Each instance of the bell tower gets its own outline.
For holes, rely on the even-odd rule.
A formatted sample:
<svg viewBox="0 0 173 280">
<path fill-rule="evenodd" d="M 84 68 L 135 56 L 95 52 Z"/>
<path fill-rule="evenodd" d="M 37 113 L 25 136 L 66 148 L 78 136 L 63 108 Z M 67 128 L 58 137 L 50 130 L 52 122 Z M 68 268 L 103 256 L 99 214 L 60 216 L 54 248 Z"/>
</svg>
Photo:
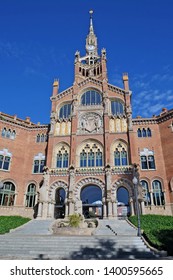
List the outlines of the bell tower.
<svg viewBox="0 0 173 280">
<path fill-rule="evenodd" d="M 89 77 L 92 77 L 97 79 L 102 80 L 107 77 L 106 60 L 106 50 L 102 48 L 101 55 L 98 54 L 98 47 L 97 38 L 94 32 L 93 19 L 93 9 L 88 12 L 90 13 L 89 32 L 86 38 L 86 42 L 85 47 L 86 52 L 85 56 L 80 56 L 80 52 L 76 50 L 75 57 L 75 83 L 79 83 L 83 81 L 85 79 Z"/>
</svg>

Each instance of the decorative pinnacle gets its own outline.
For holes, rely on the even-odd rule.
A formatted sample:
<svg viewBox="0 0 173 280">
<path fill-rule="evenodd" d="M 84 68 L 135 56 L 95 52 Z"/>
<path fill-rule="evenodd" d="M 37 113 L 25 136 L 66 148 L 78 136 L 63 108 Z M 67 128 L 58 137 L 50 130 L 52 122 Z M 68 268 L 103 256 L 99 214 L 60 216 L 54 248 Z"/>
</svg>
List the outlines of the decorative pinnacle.
<svg viewBox="0 0 173 280">
<path fill-rule="evenodd" d="M 90 33 L 93 33 L 94 32 L 93 28 L 93 24 L 92 19 L 93 10 L 91 10 L 89 11 L 90 15 Z"/>
<path fill-rule="evenodd" d="M 89 12 L 92 18 L 93 10 L 90 10 Z"/>
</svg>

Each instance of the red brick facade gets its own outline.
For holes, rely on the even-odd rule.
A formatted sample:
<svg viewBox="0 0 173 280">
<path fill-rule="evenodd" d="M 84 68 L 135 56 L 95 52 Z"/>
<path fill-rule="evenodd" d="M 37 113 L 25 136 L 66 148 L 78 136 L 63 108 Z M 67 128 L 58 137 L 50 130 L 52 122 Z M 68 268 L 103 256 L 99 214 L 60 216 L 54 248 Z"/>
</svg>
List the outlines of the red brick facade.
<svg viewBox="0 0 173 280">
<path fill-rule="evenodd" d="M 139 184 L 138 191 L 140 192 L 142 185 L 145 192 L 139 196 L 142 214 L 150 213 L 168 215 L 173 215 L 173 110 L 168 111 L 164 109 L 159 116 L 151 118 L 140 118 L 132 119 L 131 98 L 127 74 L 123 74 L 124 89 L 109 84 L 106 65 L 106 50 L 102 49 L 100 56 L 97 51 L 97 39 L 94 32 L 91 13 L 89 33 L 86 40 L 86 54 L 83 58 L 78 51 L 75 55 L 75 74 L 74 85 L 62 92 L 58 92 L 59 82 L 55 81 L 53 85 L 53 92 L 51 98 L 52 108 L 50 125 L 33 124 L 28 117 L 25 121 L 3 113 L 0 114 L 0 179 L 1 183 L 0 196 L 0 214 L 5 215 L 19 214 L 24 216 L 49 218 L 50 217 L 64 217 L 76 212 L 82 214 L 93 211 L 97 214 L 100 208 L 102 217 L 115 218 L 119 212 L 120 203 L 124 201 L 121 193 L 121 201 L 118 193 L 120 189 L 129 199 L 123 203 L 127 205 L 129 214 L 135 214 L 135 204 L 134 187 L 132 181 L 134 175 L 133 170 L 133 163 L 139 164 Z M 83 200 L 87 197 L 87 202 Z"/>
</svg>

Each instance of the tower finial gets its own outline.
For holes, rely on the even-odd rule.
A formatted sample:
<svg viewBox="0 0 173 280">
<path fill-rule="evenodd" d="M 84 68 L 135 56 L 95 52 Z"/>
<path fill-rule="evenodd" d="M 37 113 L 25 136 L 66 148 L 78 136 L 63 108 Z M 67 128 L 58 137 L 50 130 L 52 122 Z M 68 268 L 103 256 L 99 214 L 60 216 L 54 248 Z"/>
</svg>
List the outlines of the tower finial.
<svg viewBox="0 0 173 280">
<path fill-rule="evenodd" d="M 90 15 L 90 33 L 94 33 L 93 25 L 92 16 L 94 11 L 92 10 L 89 11 Z"/>
</svg>

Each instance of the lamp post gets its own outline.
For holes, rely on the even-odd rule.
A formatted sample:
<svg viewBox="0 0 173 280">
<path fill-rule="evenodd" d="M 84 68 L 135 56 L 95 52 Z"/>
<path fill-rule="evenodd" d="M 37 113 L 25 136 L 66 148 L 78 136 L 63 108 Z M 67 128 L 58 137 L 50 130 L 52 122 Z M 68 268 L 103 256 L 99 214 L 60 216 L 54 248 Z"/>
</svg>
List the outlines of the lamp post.
<svg viewBox="0 0 173 280">
<path fill-rule="evenodd" d="M 135 200 L 136 204 L 137 224 L 137 236 L 141 236 L 141 232 L 140 217 L 140 212 L 138 200 L 138 188 L 137 190 L 138 186 L 138 179 L 134 176 L 132 181 L 134 185 Z"/>
</svg>

